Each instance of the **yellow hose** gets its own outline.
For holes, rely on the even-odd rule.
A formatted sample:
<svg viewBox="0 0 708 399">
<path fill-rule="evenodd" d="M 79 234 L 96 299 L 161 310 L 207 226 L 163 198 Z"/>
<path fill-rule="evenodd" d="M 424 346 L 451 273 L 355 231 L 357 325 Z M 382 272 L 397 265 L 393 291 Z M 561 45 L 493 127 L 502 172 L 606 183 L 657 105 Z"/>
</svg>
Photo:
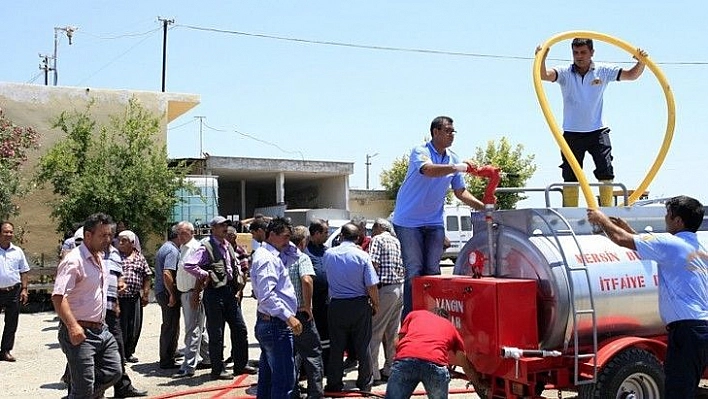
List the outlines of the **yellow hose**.
<svg viewBox="0 0 708 399">
<path fill-rule="evenodd" d="M 543 89 L 540 73 L 541 60 L 546 51 L 557 42 L 578 37 L 599 40 L 616 46 L 623 49 L 635 57 L 640 58 L 656 77 L 663 90 L 667 105 L 667 124 L 663 142 L 655 160 L 645 177 L 639 185 L 629 197 L 627 205 L 634 203 L 642 194 L 654 178 L 665 158 L 672 140 L 675 126 L 675 104 L 672 92 L 664 74 L 649 57 L 641 57 L 638 53 L 636 48 L 628 43 L 612 36 L 592 31 L 568 31 L 554 36 L 547 40 L 536 54 L 533 66 L 533 81 L 538 100 L 544 115 L 554 137 L 562 152 L 568 161 L 578 180 L 587 204 L 589 208 L 597 208 L 597 203 L 583 171 L 563 137 L 563 132 L 559 127 L 550 109 L 547 98 Z"/>
</svg>

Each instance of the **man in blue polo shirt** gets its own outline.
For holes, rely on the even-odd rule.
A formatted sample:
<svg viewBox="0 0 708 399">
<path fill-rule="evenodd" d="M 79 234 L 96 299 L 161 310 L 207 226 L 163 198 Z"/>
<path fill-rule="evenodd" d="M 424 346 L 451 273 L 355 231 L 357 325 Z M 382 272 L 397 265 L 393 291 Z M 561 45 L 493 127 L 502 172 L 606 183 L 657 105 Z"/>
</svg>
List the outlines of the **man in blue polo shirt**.
<svg viewBox="0 0 708 399">
<path fill-rule="evenodd" d="M 636 235 L 626 222 L 618 218 L 609 218 L 597 209 L 588 209 L 588 220 L 592 223 L 603 227 L 608 237 L 617 245 L 637 251 L 641 259 L 657 261 L 659 297 L 659 313 L 668 330 L 668 345 L 664 368 L 666 376 L 664 399 L 694 398 L 701 376 L 708 363 L 708 253 L 698 240 L 696 232 L 702 224 L 704 216 L 704 208 L 700 202 L 687 196 L 679 196 L 671 199 L 666 203 L 666 233 Z"/>
<path fill-rule="evenodd" d="M 404 284 L 404 295 L 402 319 L 411 311 L 412 305 L 411 283 L 413 278 L 424 275 L 441 275 L 439 265 L 442 254 L 445 235 L 443 219 L 443 211 L 447 190 L 451 187 L 457 199 L 476 209 L 484 209 L 484 204 L 467 191 L 462 173 L 474 167 L 470 164 L 461 162 L 456 154 L 449 149 L 454 141 L 455 131 L 452 118 L 445 116 L 439 116 L 432 121 L 430 129 L 432 138 L 426 144 L 414 147 L 410 155 L 407 174 L 398 192 L 392 222 L 401 246 L 402 257 L 406 273 Z"/>
<path fill-rule="evenodd" d="M 563 123 L 564 137 L 578 163 L 582 168 L 585 152 L 590 153 L 595 164 L 594 176 L 601 182 L 609 184 L 600 187 L 600 206 L 612 206 L 613 189 L 610 184 L 614 178 L 612 150 L 609 134 L 610 130 L 604 122 L 602 115 L 604 90 L 610 82 L 623 80 L 632 81 L 640 77 L 646 65 L 641 61 L 648 56 L 644 50 L 637 49 L 639 56 L 636 63 L 632 68 L 625 70 L 616 65 L 592 62 L 594 51 L 592 39 L 576 38 L 572 42 L 573 64 L 547 70 L 545 62 L 548 51 L 544 53 L 540 68 L 541 80 L 559 83 L 563 98 Z M 579 191 L 577 186 L 563 187 L 563 206 L 577 207 Z M 564 182 L 574 182 L 578 181 L 564 154 L 562 158 L 561 170 Z M 536 47 L 536 53 L 542 48 Z"/>
</svg>

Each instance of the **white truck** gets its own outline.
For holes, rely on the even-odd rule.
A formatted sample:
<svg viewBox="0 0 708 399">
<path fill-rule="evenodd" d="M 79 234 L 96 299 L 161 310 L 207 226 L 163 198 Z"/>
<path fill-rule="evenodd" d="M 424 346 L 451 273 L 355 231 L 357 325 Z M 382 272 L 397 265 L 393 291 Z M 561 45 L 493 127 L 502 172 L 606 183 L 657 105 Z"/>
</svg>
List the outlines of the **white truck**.
<svg viewBox="0 0 708 399">
<path fill-rule="evenodd" d="M 445 235 L 449 241 L 450 245 L 444 252 L 442 256 L 442 260 L 449 259 L 454 262 L 462 248 L 472 236 L 473 232 L 471 214 L 472 210 L 470 206 L 459 204 L 461 205 L 444 205 L 444 219 Z"/>
</svg>

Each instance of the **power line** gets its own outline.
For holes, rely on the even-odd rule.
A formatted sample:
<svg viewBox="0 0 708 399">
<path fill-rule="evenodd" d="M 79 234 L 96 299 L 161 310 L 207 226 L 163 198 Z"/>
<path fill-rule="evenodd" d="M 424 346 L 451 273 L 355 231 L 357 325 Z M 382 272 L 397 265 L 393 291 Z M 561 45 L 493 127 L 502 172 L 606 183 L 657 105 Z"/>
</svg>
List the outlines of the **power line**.
<svg viewBox="0 0 708 399">
<path fill-rule="evenodd" d="M 193 119 L 177 126 L 171 127 L 170 127 L 166 130 L 172 130 L 180 128 L 187 125 L 195 122 L 195 120 Z"/>
<path fill-rule="evenodd" d="M 112 59 L 97 70 L 93 73 L 79 82 L 77 85 L 81 85 L 111 65 L 138 46 L 153 36 L 147 36 L 142 39 L 117 56 Z M 153 33 L 160 31 L 163 27 L 159 27 L 153 30 L 149 33 Z"/>
<path fill-rule="evenodd" d="M 370 45 L 322 40 L 315 40 L 273 35 L 230 30 L 189 25 L 177 24 L 174 26 L 194 30 L 251 37 L 308 44 L 343 47 L 359 49 L 385 51 L 416 53 L 438 55 L 479 58 L 519 60 L 535 60 L 534 56 L 521 56 L 481 53 L 451 51 L 430 49 L 412 48 L 375 45 Z M 692 65 L 697 66 L 708 65 L 708 61 L 691 61 L 655 62 L 656 64 L 665 65 Z M 619 64 L 630 64 L 636 61 L 607 61 Z M 548 60 L 557 61 L 571 61 L 573 60 L 562 58 L 548 58 Z"/>
<path fill-rule="evenodd" d="M 118 35 L 110 36 L 104 36 L 98 35 L 83 31 L 80 33 L 99 40 L 114 40 L 118 39 L 127 38 L 138 37 L 148 35 L 161 28 L 157 28 L 155 29 L 151 29 L 147 31 L 138 33 L 127 33 Z"/>
<path fill-rule="evenodd" d="M 305 161 L 304 155 L 301 151 L 297 150 L 287 150 L 272 142 L 258 138 L 250 134 L 242 132 L 236 129 L 233 129 L 233 133 L 234 132 L 242 136 L 253 140 L 276 148 L 281 151 L 285 153 L 292 154 L 299 154 L 303 162 Z M 204 122 L 203 126 L 213 131 L 229 133 L 232 132 L 231 130 L 219 129 L 211 126 Z"/>
</svg>

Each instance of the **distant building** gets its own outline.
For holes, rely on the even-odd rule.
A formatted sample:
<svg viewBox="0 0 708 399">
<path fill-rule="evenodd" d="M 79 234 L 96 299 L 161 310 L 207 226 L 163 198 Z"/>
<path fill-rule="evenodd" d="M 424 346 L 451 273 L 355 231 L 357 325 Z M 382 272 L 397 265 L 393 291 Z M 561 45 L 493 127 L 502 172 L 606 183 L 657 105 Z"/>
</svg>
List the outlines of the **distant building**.
<svg viewBox="0 0 708 399">
<path fill-rule="evenodd" d="M 63 111 L 83 111 L 92 101 L 91 114 L 99 122 L 109 123 L 109 116 L 122 113 L 131 97 L 138 99 L 143 107 L 160 118 L 162 140 L 166 140 L 166 125 L 201 102 L 200 97 L 194 94 L 187 94 L 89 88 L 49 86 L 0 82 L 0 106 L 8 119 L 18 125 L 35 127 L 40 136 L 40 149 L 29 154 L 29 158 L 23 169 L 23 174 L 28 177 L 34 172 L 39 157 L 64 136 L 62 131 L 50 128 L 53 122 Z M 51 186 L 44 189 L 35 191 L 22 200 L 19 216 L 12 220 L 15 225 L 26 229 L 26 242 L 23 246 L 30 262 L 44 258 L 45 263 L 52 266 L 57 254 L 56 247 L 61 235 L 55 232 L 56 224 L 51 220 L 49 202 L 53 197 Z"/>
</svg>

